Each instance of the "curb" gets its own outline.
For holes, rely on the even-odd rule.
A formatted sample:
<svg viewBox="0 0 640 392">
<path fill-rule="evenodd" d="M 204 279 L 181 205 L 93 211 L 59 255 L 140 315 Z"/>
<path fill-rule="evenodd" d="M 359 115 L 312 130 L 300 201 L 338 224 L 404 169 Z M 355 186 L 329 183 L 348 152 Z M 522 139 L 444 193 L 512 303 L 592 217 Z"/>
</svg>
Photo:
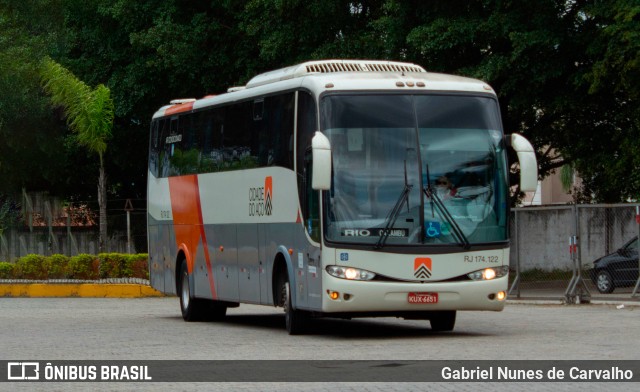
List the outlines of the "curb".
<svg viewBox="0 0 640 392">
<path fill-rule="evenodd" d="M 0 284 L 0 297 L 72 297 L 95 298 L 131 298 L 154 297 L 161 297 L 165 295 L 147 285 L 139 284 L 95 284 L 91 283 L 69 284 L 33 283 L 27 284 Z"/>
<path fill-rule="evenodd" d="M 22 283 L 6 281 L 0 281 L 0 297 L 70 297 L 93 298 L 128 298 L 161 297 L 167 296 L 147 284 L 139 283 L 117 283 L 108 281 L 100 283 L 65 283 Z M 560 299 L 550 299 L 532 298 L 530 299 L 508 299 L 505 304 L 518 305 L 569 305 Z M 598 299 L 593 299 L 587 304 L 598 305 L 636 307 L 640 306 L 640 302 L 629 299 L 612 299 L 608 300 Z"/>
<path fill-rule="evenodd" d="M 535 299 L 518 299 L 514 300 L 507 300 L 507 304 L 512 305 L 528 305 L 557 306 L 570 306 L 574 305 L 576 306 L 585 305 L 608 306 L 615 306 L 619 309 L 622 309 L 626 307 L 640 307 L 640 303 L 632 300 L 592 300 L 588 303 L 574 304 L 569 304 L 559 299 L 551 299 L 547 300 Z"/>
</svg>

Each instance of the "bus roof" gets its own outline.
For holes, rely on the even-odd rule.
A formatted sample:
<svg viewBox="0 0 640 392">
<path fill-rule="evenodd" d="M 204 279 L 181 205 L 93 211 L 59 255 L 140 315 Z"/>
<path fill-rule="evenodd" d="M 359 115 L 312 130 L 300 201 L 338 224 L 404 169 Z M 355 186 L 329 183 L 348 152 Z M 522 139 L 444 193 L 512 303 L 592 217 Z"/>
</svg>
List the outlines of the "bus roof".
<svg viewBox="0 0 640 392">
<path fill-rule="evenodd" d="M 495 94 L 489 85 L 479 80 L 457 76 L 427 72 L 423 67 L 414 64 L 398 62 L 365 60 L 323 60 L 321 61 L 312 61 L 260 74 L 251 79 L 246 86 L 230 88 L 227 93 L 214 96 L 208 96 L 198 100 L 190 99 L 173 100 L 171 105 L 164 106 L 155 113 L 153 119 L 168 116 L 214 105 L 239 101 L 262 95 L 304 87 L 318 94 L 324 91 L 360 91 L 369 90 L 382 91 L 397 90 L 414 91 L 457 91 L 480 92 Z"/>
</svg>

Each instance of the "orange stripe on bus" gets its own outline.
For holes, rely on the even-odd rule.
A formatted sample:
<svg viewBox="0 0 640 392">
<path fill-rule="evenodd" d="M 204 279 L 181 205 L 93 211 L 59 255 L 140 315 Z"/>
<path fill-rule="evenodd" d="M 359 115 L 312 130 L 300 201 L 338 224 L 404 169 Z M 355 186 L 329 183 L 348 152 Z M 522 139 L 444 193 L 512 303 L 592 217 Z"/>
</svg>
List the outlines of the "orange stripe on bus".
<svg viewBox="0 0 640 392">
<path fill-rule="evenodd" d="M 178 248 L 187 247 L 189 256 L 187 262 L 187 268 L 189 273 L 193 273 L 194 265 L 197 255 L 198 245 L 202 242 L 213 300 L 217 298 L 213 277 L 211 258 L 208 249 L 208 245 L 204 229 L 199 192 L 198 179 L 196 175 L 188 175 L 190 176 L 173 177 L 169 177 L 169 185 L 174 228 Z"/>
<path fill-rule="evenodd" d="M 177 104 L 170 107 L 165 110 L 165 114 L 166 116 L 184 112 L 192 110 L 194 102 L 187 102 L 189 103 Z"/>
</svg>

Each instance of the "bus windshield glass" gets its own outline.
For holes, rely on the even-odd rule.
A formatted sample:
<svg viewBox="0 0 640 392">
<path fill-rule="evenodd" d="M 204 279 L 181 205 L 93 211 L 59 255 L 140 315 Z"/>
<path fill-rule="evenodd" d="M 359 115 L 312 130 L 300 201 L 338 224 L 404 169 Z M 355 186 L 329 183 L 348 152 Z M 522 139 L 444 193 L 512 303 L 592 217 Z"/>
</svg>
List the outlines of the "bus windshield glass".
<svg viewBox="0 0 640 392">
<path fill-rule="evenodd" d="M 375 247 L 411 245 L 471 245 L 503 241 L 507 239 L 507 168 L 497 101 L 487 96 L 448 95 L 357 95 L 336 94 L 325 96 L 321 102 L 322 131 L 331 141 L 333 160 L 333 177 L 331 190 L 325 193 L 325 233 L 327 240 L 341 243 L 370 244 Z"/>
</svg>

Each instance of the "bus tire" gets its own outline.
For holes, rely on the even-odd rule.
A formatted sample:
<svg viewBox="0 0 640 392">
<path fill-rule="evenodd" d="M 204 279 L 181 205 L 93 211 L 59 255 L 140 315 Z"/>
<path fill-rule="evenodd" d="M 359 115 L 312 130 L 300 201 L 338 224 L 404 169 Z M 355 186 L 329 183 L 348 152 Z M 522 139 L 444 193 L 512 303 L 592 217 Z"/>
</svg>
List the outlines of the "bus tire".
<svg viewBox="0 0 640 392">
<path fill-rule="evenodd" d="M 194 296 L 189 283 L 189 277 L 186 262 L 181 262 L 180 287 L 179 293 L 181 312 L 184 320 L 188 322 L 210 320 L 215 321 L 223 319 L 226 314 L 227 306 L 219 304 L 215 301 L 204 299 L 194 298 Z"/>
<path fill-rule="evenodd" d="M 302 311 L 293 309 L 291 292 L 289 280 L 285 279 L 282 285 L 282 303 L 285 314 L 285 323 L 287 331 L 291 335 L 298 335 L 304 333 L 306 326 L 306 314 Z"/>
<path fill-rule="evenodd" d="M 434 314 L 430 319 L 431 329 L 438 332 L 452 331 L 454 329 L 456 318 L 456 311 L 439 311 Z"/>
</svg>

